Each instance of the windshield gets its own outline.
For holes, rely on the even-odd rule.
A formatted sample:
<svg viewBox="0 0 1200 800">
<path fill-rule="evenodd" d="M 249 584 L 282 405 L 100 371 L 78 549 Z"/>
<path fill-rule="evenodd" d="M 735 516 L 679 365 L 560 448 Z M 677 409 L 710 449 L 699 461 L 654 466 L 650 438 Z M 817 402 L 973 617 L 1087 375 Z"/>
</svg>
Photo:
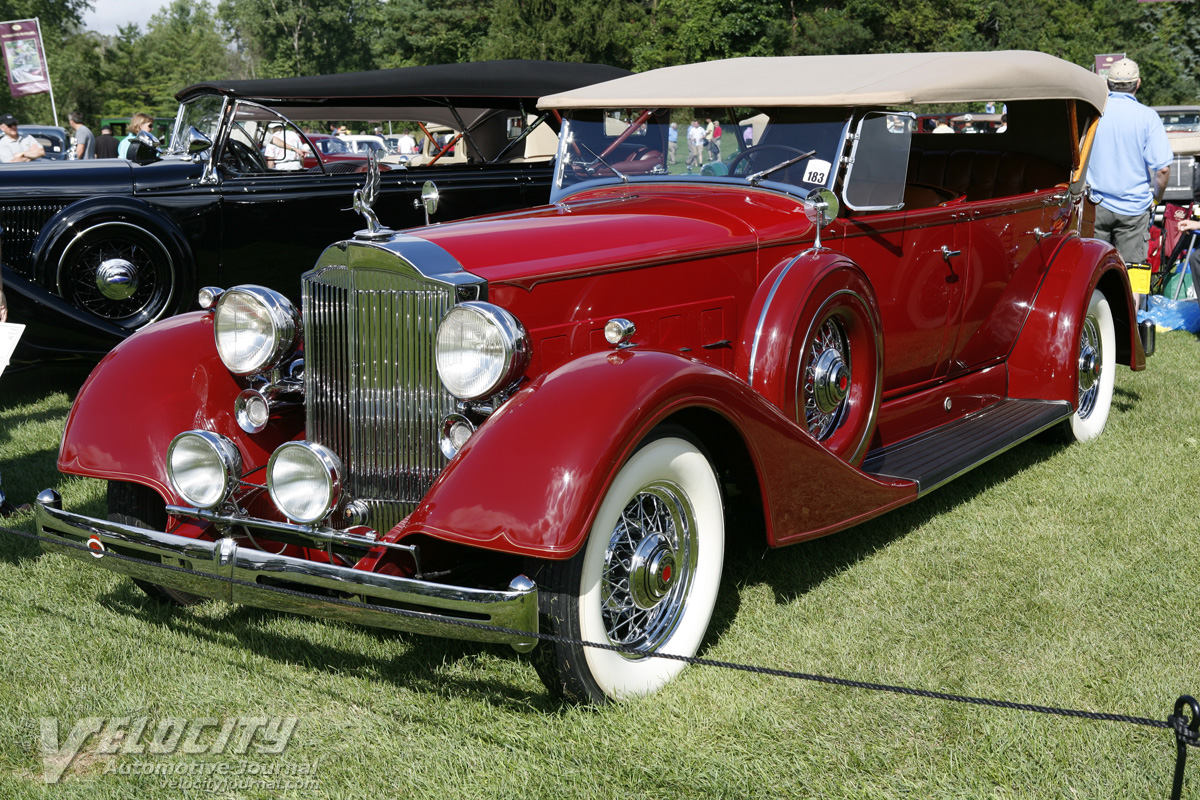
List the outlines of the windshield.
<svg viewBox="0 0 1200 800">
<path fill-rule="evenodd" d="M 204 95 L 179 106 L 174 132 L 168 153 L 175 154 L 185 154 L 188 141 L 187 131 L 193 126 L 211 141 L 215 141 L 219 129 L 220 117 L 224 98 L 218 95 Z"/>
<path fill-rule="evenodd" d="M 1171 132 L 1200 132 L 1200 111 L 1190 111 L 1186 112 L 1159 112 L 1166 131 Z"/>
<path fill-rule="evenodd" d="M 850 109 L 740 109 L 720 111 L 696 109 L 577 111 L 566 117 L 560 138 L 553 199 L 585 183 L 659 179 L 708 181 L 717 180 L 763 185 L 802 195 L 816 188 L 832 188 L 845 141 Z"/>
</svg>

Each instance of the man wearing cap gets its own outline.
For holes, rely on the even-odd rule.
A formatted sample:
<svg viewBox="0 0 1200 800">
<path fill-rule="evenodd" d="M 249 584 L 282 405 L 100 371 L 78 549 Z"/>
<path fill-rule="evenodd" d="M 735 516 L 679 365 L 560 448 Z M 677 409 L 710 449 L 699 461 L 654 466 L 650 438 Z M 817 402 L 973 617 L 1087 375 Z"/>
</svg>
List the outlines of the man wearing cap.
<svg viewBox="0 0 1200 800">
<path fill-rule="evenodd" d="M 1112 65 L 1107 78 L 1109 90 L 1106 107 L 1098 126 L 1089 162 L 1088 175 L 1092 198 L 1097 204 L 1095 226 L 1095 236 L 1114 245 L 1126 263 L 1146 263 L 1148 255 L 1149 228 L 1154 205 L 1160 202 L 1168 182 L 1173 154 L 1160 117 L 1154 110 L 1141 104 L 1133 97 L 1140 86 L 1140 72 L 1137 63 L 1130 59 L 1123 59 Z M 1143 295 L 1134 295 L 1140 308 Z"/>
<path fill-rule="evenodd" d="M 17 119 L 11 114 L 0 115 L 0 159 L 1 163 L 20 163 L 33 161 L 42 157 L 45 152 L 43 147 L 31 136 L 19 136 Z"/>
</svg>

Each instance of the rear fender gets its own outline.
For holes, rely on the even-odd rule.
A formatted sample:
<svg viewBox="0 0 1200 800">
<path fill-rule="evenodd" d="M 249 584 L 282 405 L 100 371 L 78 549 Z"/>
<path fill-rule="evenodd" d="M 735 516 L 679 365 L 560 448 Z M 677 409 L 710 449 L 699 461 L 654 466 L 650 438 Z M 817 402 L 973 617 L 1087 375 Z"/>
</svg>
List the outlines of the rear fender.
<svg viewBox="0 0 1200 800">
<path fill-rule="evenodd" d="M 181 315 L 156 323 L 129 337 L 110 352 L 91 373 L 78 394 L 68 417 L 58 460 L 59 471 L 98 479 L 127 481 L 149 486 L 170 502 L 181 502 L 170 487 L 166 469 L 167 446 L 178 433 L 195 429 L 213 431 L 234 441 L 242 453 L 244 474 L 264 465 L 278 445 L 299 435 L 303 425 L 303 414 L 291 414 L 257 435 L 246 434 L 237 425 L 233 404 L 244 387 L 226 368 L 216 352 L 211 313 L 203 311 Z"/>
<path fill-rule="evenodd" d="M 1009 358 L 1009 396 L 1017 398 L 1077 402 L 1078 386 L 1076 351 L 1082 322 L 1093 290 L 1098 289 L 1105 295 L 1113 314 L 1117 345 L 1116 362 L 1137 371 L 1145 368 L 1145 357 L 1137 330 L 1133 299 L 1124 265 L 1113 247 L 1099 240 L 1071 237 L 1054 255 L 1030 312 Z"/>
<path fill-rule="evenodd" d="M 623 463 L 656 425 L 689 417 L 682 412 L 703 408 L 718 415 L 740 435 L 762 492 L 770 545 L 828 533 L 870 517 L 916 496 L 910 482 L 879 482 L 834 457 L 772 405 L 727 372 L 667 352 L 626 350 L 588 355 L 536 380 L 517 394 L 484 423 L 438 478 L 417 509 L 388 536 L 394 540 L 418 534 L 498 551 L 558 559 L 570 558 L 582 545 L 605 492 Z"/>
</svg>

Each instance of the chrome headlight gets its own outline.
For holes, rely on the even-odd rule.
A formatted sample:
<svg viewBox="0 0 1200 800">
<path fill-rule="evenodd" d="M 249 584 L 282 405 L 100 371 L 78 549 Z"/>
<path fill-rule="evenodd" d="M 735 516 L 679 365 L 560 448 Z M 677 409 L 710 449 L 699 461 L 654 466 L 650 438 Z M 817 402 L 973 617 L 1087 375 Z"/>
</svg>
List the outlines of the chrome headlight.
<svg viewBox="0 0 1200 800">
<path fill-rule="evenodd" d="M 217 350 L 224 364 L 233 374 L 246 375 L 256 373 L 275 367 L 291 352 L 296 339 L 298 315 L 292 303 L 285 297 L 277 292 L 258 286 L 247 285 L 233 288 L 223 293 L 217 301 L 214 317 L 214 331 Z"/>
<path fill-rule="evenodd" d="M 214 508 L 226 498 L 241 478 L 242 460 L 239 450 L 230 440 L 209 431 L 189 431 L 176 436 L 169 445 L 167 457 L 167 471 L 171 485 L 184 502 L 197 508 L 206 509 Z"/>
<path fill-rule="evenodd" d="M 306 441 L 294 441 L 281 446 L 272 454 L 267 467 L 267 483 L 270 494 L 276 505 L 289 520 L 303 524 L 313 524 L 323 519 L 337 506 L 342 490 L 342 466 L 337 456 L 326 447 Z"/>
<path fill-rule="evenodd" d="M 492 304 L 472 301 L 458 304 L 448 312 L 439 325 L 436 342 L 436 363 L 440 379 L 450 393 L 464 401 L 489 397 L 510 384 L 520 375 L 528 362 L 529 348 L 524 328 L 509 312 Z"/>
</svg>

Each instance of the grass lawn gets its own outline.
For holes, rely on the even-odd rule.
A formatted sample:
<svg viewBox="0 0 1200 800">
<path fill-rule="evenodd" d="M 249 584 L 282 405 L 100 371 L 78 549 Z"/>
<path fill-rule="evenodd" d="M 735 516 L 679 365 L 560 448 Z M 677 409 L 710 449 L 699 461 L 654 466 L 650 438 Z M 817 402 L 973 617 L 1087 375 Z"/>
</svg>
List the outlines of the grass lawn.
<svg viewBox="0 0 1200 800">
<path fill-rule="evenodd" d="M 126 579 L 39 551 L 33 543 L 0 536 L 0 798 L 258 797 L 349 798 L 882 797 L 1103 798 L 1168 796 L 1175 756 L 1174 735 L 1165 730 L 1006 711 L 695 667 L 651 699 L 599 708 L 562 706 L 547 696 L 527 661 L 507 648 L 400 635 L 215 603 L 179 610 L 150 601 Z M 821 541 L 776 551 L 754 546 L 731 553 L 705 657 L 1021 702 L 1165 719 L 1181 693 L 1200 694 L 1195 622 L 1200 616 L 1200 534 L 1195 491 L 1200 468 L 1200 338 L 1169 332 L 1143 374 L 1121 370 L 1108 431 L 1087 447 L 1031 441 L 903 510 Z M 60 740 L 87 718 L 222 720 L 246 716 L 299 718 L 282 754 L 106 755 L 100 737 L 91 737 L 58 785 L 42 783 L 41 719 L 58 718 Z M 79 373 L 47 371 L 0 378 L 0 469 L 12 500 L 28 503 L 40 488 L 58 487 L 68 508 L 103 516 L 102 484 L 58 475 L 53 466 L 58 439 Z M 213 762 L 311 779 L 303 788 L 270 788 L 265 777 L 181 792 L 163 775 L 121 774 L 147 765 L 178 769 Z M 1200 797 L 1200 753 L 1192 752 L 1185 796 Z M 153 387 L 129 392 L 128 414 L 153 398 Z M 5 522 L 31 532 L 30 513 Z"/>
</svg>

